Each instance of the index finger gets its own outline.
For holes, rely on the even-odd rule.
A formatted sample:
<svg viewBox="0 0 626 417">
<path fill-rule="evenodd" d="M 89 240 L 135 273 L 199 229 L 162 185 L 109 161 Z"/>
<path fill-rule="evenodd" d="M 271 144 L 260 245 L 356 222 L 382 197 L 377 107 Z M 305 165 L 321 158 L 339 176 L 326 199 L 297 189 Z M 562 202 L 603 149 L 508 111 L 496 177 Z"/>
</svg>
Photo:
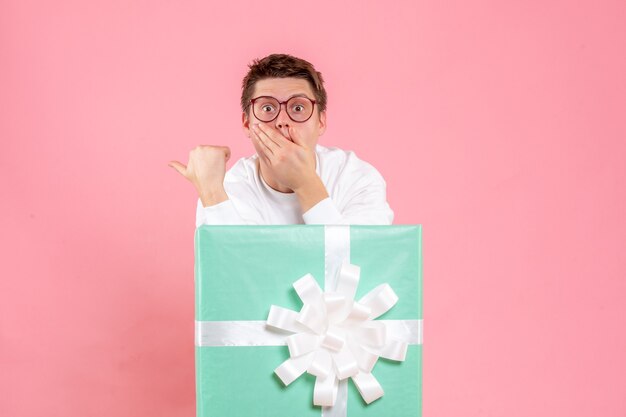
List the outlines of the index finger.
<svg viewBox="0 0 626 417">
<path fill-rule="evenodd" d="M 262 123 L 258 124 L 260 130 L 280 147 L 280 146 L 284 146 L 292 142 L 284 136 L 281 132 L 269 125 L 266 125 Z"/>
<path fill-rule="evenodd" d="M 227 162 L 230 158 L 231 154 L 230 148 L 225 146 L 216 146 L 216 148 L 218 148 L 224 151 L 225 157 Z"/>
</svg>

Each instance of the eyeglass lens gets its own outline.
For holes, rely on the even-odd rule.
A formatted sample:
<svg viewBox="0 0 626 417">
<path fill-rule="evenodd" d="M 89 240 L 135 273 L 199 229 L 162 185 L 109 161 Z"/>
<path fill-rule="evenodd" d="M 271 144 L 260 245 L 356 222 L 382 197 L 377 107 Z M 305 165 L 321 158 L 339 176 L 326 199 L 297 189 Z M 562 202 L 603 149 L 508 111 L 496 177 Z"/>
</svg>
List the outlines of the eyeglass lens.
<svg viewBox="0 0 626 417">
<path fill-rule="evenodd" d="M 269 122 L 276 118 L 280 112 L 281 106 L 278 100 L 272 97 L 259 97 L 254 102 L 253 108 L 254 114 L 260 121 Z M 303 97 L 293 97 L 287 101 L 286 106 L 287 112 L 291 119 L 297 122 L 302 122 L 308 120 L 312 114 L 314 106 L 310 99 Z"/>
</svg>

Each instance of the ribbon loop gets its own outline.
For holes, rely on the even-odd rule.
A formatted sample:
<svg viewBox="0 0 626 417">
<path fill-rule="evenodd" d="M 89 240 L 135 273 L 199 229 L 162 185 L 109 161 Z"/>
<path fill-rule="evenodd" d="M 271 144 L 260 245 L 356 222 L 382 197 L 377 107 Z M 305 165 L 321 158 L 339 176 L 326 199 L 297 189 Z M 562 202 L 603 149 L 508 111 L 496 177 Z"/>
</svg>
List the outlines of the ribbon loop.
<svg viewBox="0 0 626 417">
<path fill-rule="evenodd" d="M 352 324 L 356 324 L 358 322 L 362 322 L 366 320 L 371 316 L 372 312 L 371 308 L 357 302 L 353 302 L 351 308 L 350 312 L 346 318 L 346 321 L 352 322 Z"/>
<path fill-rule="evenodd" d="M 345 342 L 341 331 L 337 328 L 331 325 L 327 331 L 325 336 L 321 344 L 322 347 L 329 349 L 333 351 L 340 351 L 343 347 Z"/>
<path fill-rule="evenodd" d="M 292 310 L 273 305 L 272 304 L 267 320 L 267 325 L 283 330 L 289 331 L 294 333 L 303 331 L 302 326 L 297 323 L 298 313 Z"/>
<path fill-rule="evenodd" d="M 379 356 L 369 351 L 358 344 L 350 344 L 349 346 L 351 350 L 354 354 L 358 363 L 360 369 L 365 372 L 371 372 L 379 357 Z"/>
<path fill-rule="evenodd" d="M 315 356 L 313 360 L 307 369 L 308 373 L 317 377 L 325 377 L 331 372 L 332 368 L 332 360 L 330 354 L 325 350 L 320 350 L 315 352 Z"/>
<path fill-rule="evenodd" d="M 335 367 L 338 379 L 342 380 L 355 375 L 359 372 L 358 364 L 354 356 L 346 346 L 345 348 L 339 351 L 340 352 L 331 353 Z"/>
<path fill-rule="evenodd" d="M 331 406 L 335 403 L 337 396 L 338 386 L 338 382 L 334 374 L 331 373 L 324 378 L 316 378 L 316 381 L 314 389 L 314 405 L 321 406 Z"/>
<path fill-rule="evenodd" d="M 296 281 L 293 286 L 297 293 L 299 297 L 303 302 L 305 304 L 312 304 L 316 303 L 323 293 L 317 282 L 312 275 L 308 273 Z"/>
<path fill-rule="evenodd" d="M 310 354 L 296 358 L 290 358 L 285 361 L 278 367 L 274 371 L 284 384 L 288 385 L 304 373 L 309 366 L 313 356 L 314 355 Z"/>
<path fill-rule="evenodd" d="M 319 346 L 319 336 L 307 333 L 298 333 L 287 337 L 287 343 L 291 357 L 294 358 L 313 351 Z"/>
<path fill-rule="evenodd" d="M 325 330 L 326 326 L 326 314 L 322 310 L 322 306 L 319 306 L 317 302 L 316 305 L 305 304 L 302 309 L 298 315 L 296 320 L 300 323 L 308 328 L 317 334 L 321 334 Z"/>
<path fill-rule="evenodd" d="M 372 320 L 382 315 L 394 306 L 398 300 L 398 297 L 390 286 L 386 283 L 378 286 L 372 290 L 359 300 L 360 303 L 372 309 L 371 314 L 369 318 Z"/>
<path fill-rule="evenodd" d="M 368 404 L 383 396 L 384 392 L 381 386 L 375 377 L 370 373 L 361 372 L 352 378 L 352 379 L 365 402 Z"/>
</svg>

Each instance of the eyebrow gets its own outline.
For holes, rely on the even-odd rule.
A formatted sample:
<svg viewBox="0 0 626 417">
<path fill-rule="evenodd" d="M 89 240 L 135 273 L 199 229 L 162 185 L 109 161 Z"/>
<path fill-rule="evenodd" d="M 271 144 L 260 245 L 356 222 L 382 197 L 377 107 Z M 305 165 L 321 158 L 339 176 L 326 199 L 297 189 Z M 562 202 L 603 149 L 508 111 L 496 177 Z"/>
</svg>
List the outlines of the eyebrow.
<svg viewBox="0 0 626 417">
<path fill-rule="evenodd" d="M 298 94 L 294 94 L 288 97 L 286 101 L 290 100 L 291 98 L 298 97 L 303 97 L 307 98 L 311 100 L 315 100 L 313 99 L 312 99 L 305 93 L 296 93 Z M 262 94 L 257 96 L 258 97 L 271 97 L 275 99 L 277 99 L 276 97 L 269 95 L 265 94 Z"/>
<path fill-rule="evenodd" d="M 304 93 L 299 93 L 297 94 L 293 94 L 292 96 L 288 97 L 288 100 L 294 97 L 303 97 L 310 98 Z"/>
</svg>

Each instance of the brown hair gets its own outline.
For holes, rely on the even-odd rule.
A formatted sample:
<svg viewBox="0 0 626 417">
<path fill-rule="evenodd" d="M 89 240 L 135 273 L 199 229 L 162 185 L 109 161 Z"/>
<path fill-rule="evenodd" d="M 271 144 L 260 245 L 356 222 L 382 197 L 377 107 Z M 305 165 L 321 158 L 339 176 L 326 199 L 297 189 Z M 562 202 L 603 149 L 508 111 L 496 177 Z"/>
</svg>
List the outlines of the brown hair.
<svg viewBox="0 0 626 417">
<path fill-rule="evenodd" d="M 242 86 L 241 107 L 244 112 L 248 113 L 250 107 L 250 103 L 256 82 L 269 78 L 286 78 L 291 77 L 304 79 L 308 81 L 314 93 L 318 112 L 322 112 L 326 110 L 327 96 L 323 83 L 322 74 L 314 69 L 312 64 L 305 60 L 286 54 L 272 54 L 261 59 L 255 59 L 249 67 L 249 71 L 243 79 Z"/>
</svg>

